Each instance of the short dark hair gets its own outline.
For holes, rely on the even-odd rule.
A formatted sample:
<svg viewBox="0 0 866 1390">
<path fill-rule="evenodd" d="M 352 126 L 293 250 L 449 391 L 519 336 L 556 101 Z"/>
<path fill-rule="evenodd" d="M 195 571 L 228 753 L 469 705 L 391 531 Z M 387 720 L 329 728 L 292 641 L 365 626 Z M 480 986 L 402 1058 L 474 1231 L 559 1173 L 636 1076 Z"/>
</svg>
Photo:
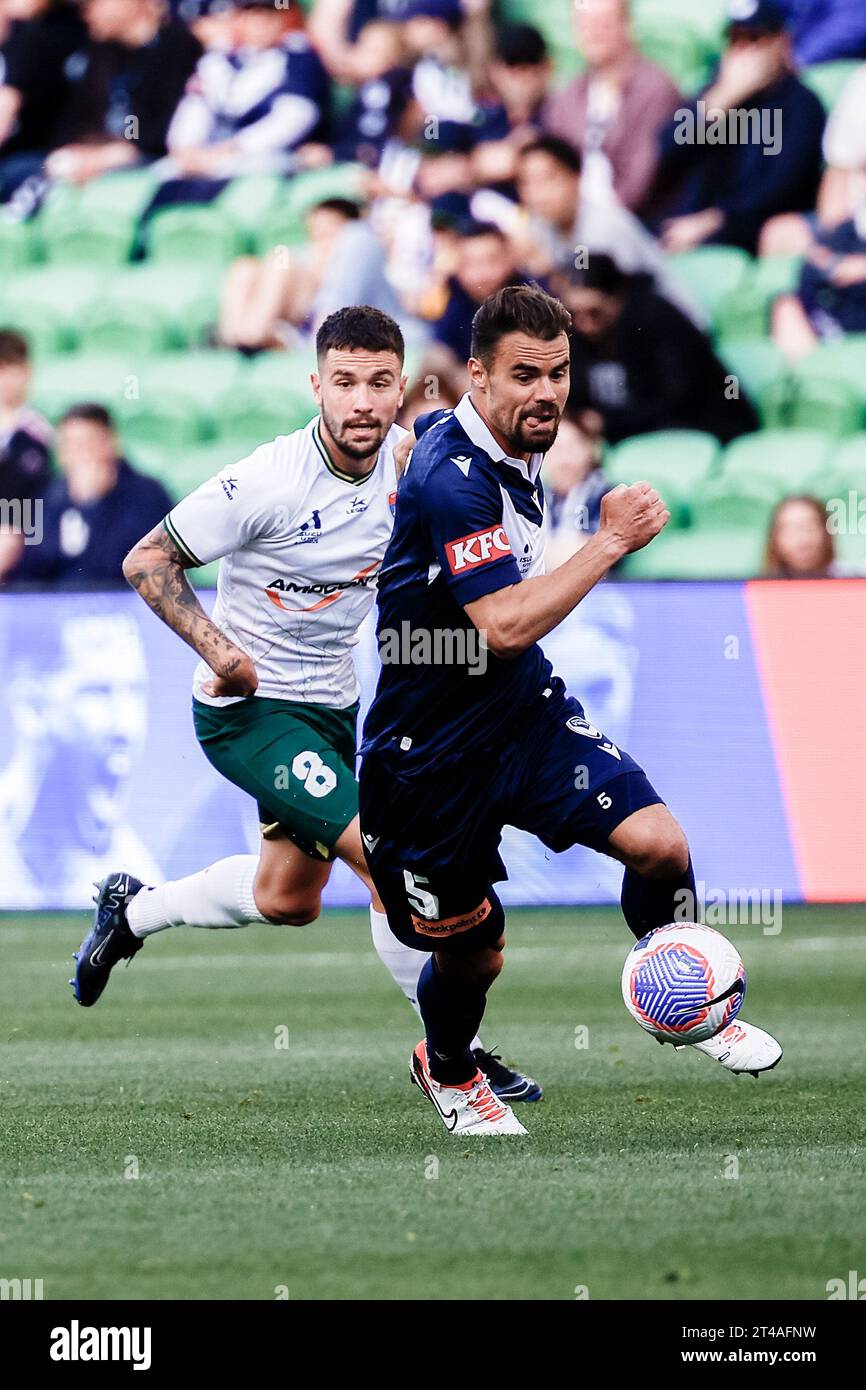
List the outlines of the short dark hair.
<svg viewBox="0 0 866 1390">
<path fill-rule="evenodd" d="M 505 232 L 496 223 L 478 221 L 471 218 L 457 225 L 458 233 L 461 239 L 468 240 L 485 237 L 494 237 L 507 244 L 509 240 Z"/>
<path fill-rule="evenodd" d="M 318 361 L 322 361 L 330 350 L 364 350 L 372 352 L 393 352 L 402 364 L 405 354 L 405 343 L 400 327 L 391 317 L 378 309 L 367 305 L 350 305 L 334 312 L 323 321 L 316 334 L 316 352 Z"/>
<path fill-rule="evenodd" d="M 582 159 L 580 151 L 572 143 L 565 139 L 554 135 L 541 135 L 522 148 L 520 155 L 521 161 L 534 153 L 541 153 L 547 155 L 563 167 L 575 174 L 580 174 L 582 167 Z"/>
<path fill-rule="evenodd" d="M 591 252 L 585 266 L 570 268 L 567 277 L 569 285 L 578 288 L 594 290 L 611 295 L 620 294 L 629 285 L 630 277 L 620 267 L 614 258 L 606 254 Z"/>
<path fill-rule="evenodd" d="M 99 426 L 108 431 L 115 432 L 115 422 L 111 413 L 104 405 L 94 402 L 83 402 L 71 405 L 63 413 L 58 422 L 58 427 L 72 421 L 80 421 Z"/>
<path fill-rule="evenodd" d="M 571 317 L 563 304 L 533 283 L 527 285 L 507 286 L 486 299 L 475 314 L 472 327 L 471 356 L 487 365 L 492 361 L 500 339 L 507 334 L 522 333 L 550 342 L 562 334 L 569 335 L 572 331 Z"/>
<path fill-rule="evenodd" d="M 509 67 L 537 66 L 546 61 L 549 55 L 548 48 L 544 37 L 536 26 L 524 23 L 504 24 L 498 31 L 495 47 L 495 59 Z"/>
<path fill-rule="evenodd" d="M 22 334 L 13 329 L 0 329 L 0 365 L 20 365 L 29 362 L 29 348 L 27 340 Z"/>
<path fill-rule="evenodd" d="M 348 220 L 354 221 L 361 219 L 361 208 L 358 202 L 350 199 L 335 196 L 323 199 L 313 205 L 309 212 L 324 211 L 330 211 L 342 216 Z"/>
</svg>

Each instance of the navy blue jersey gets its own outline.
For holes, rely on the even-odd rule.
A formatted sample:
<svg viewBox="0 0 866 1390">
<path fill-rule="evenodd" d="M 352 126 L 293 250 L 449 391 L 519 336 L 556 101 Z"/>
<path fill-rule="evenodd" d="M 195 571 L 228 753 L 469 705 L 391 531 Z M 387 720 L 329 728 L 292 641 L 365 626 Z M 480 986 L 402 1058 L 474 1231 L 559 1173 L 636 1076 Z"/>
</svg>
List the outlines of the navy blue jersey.
<svg viewBox="0 0 866 1390">
<path fill-rule="evenodd" d="M 535 454 L 529 463 L 506 456 L 466 395 L 453 412 L 446 412 L 422 435 L 398 487 L 394 530 L 378 582 L 378 634 L 381 671 L 376 696 L 365 722 L 362 754 L 399 750 L 401 766 L 420 769 L 436 758 L 493 747 L 550 682 L 551 667 L 537 643 L 512 660 L 503 660 L 484 649 L 463 605 L 543 572 L 543 494 L 539 476 L 543 456 Z"/>
</svg>

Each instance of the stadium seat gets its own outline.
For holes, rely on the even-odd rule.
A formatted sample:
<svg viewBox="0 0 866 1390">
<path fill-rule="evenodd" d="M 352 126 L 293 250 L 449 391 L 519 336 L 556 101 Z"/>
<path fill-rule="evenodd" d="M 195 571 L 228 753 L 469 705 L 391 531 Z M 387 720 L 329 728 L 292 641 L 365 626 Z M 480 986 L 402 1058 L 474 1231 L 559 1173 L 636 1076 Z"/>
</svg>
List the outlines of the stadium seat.
<svg viewBox="0 0 866 1390">
<path fill-rule="evenodd" d="M 690 509 L 693 529 L 711 532 L 725 530 L 766 534 L 772 512 L 784 491 L 777 481 L 763 476 L 731 479 L 723 476 L 709 479 L 697 487 L 690 500 Z"/>
<path fill-rule="evenodd" d="M 724 529 L 714 531 L 702 528 L 698 531 L 664 531 L 651 545 L 627 558 L 622 569 L 623 577 L 630 579 L 743 579 L 757 576 L 761 572 L 764 537 L 757 531 L 731 531 Z"/>
<path fill-rule="evenodd" d="M 822 344 L 796 365 L 795 370 L 799 378 L 804 380 L 829 378 L 848 385 L 862 403 L 866 407 L 866 334 L 852 335 L 835 341 Z"/>
<path fill-rule="evenodd" d="M 638 22 L 662 21 L 666 24 L 674 25 L 679 24 L 688 26 L 698 33 L 711 48 L 720 48 L 727 20 L 727 0 L 700 0 L 699 5 L 693 0 L 632 0 L 632 13 Z"/>
<path fill-rule="evenodd" d="M 145 354 L 160 353 L 171 346 L 170 331 L 164 310 L 158 305 L 127 300 L 119 313 L 116 303 L 110 300 L 100 300 L 83 309 L 79 325 L 78 336 L 80 348 L 87 353 L 115 352 Z"/>
<path fill-rule="evenodd" d="M 215 205 L 169 207 L 152 215 L 147 232 L 148 258 L 157 263 L 190 263 L 195 265 L 224 266 L 234 257 L 247 249 L 245 236 L 228 214 Z"/>
<path fill-rule="evenodd" d="M 864 408 L 863 403 L 846 383 L 830 377 L 809 376 L 801 379 L 792 374 L 786 374 L 765 388 L 760 399 L 762 419 L 766 429 L 802 428 L 822 430 L 828 434 L 842 437 L 856 433 L 863 424 Z"/>
<path fill-rule="evenodd" d="M 217 439 L 204 444 L 198 443 L 179 445 L 173 441 L 147 442 L 136 438 L 131 433 L 128 437 L 128 455 L 135 466 L 161 481 L 174 500 L 179 500 L 225 467 L 237 461 L 239 456 L 234 445 Z M 125 443 L 127 437 L 122 431 Z"/>
<path fill-rule="evenodd" d="M 308 390 L 305 394 L 288 392 L 269 392 L 253 393 L 245 387 L 216 413 L 214 421 L 215 431 L 221 442 L 232 442 L 238 455 L 245 455 L 260 445 L 280 435 L 286 434 L 304 426 L 313 416 L 315 408 Z"/>
<path fill-rule="evenodd" d="M 118 318 L 135 317 L 143 304 L 163 316 L 167 344 L 172 347 L 198 347 L 216 320 L 218 312 L 219 277 L 215 276 L 212 268 L 146 262 L 118 272 L 106 286 L 103 297 L 112 307 Z"/>
<path fill-rule="evenodd" d="M 43 249 L 47 260 L 53 265 L 118 266 L 128 262 L 135 240 L 137 224 L 135 218 L 115 216 L 110 221 L 100 214 L 79 215 L 56 226 L 49 237 L 43 240 Z"/>
<path fill-rule="evenodd" d="M 804 259 L 798 256 L 764 256 L 751 263 L 750 283 L 773 299 L 782 294 L 790 292 L 797 288 Z"/>
<path fill-rule="evenodd" d="M 723 339 L 717 343 L 717 350 L 721 359 L 738 378 L 743 389 L 754 399 L 758 398 L 766 386 L 786 372 L 786 359 L 775 343 L 768 339 L 742 339 L 731 337 Z"/>
<path fill-rule="evenodd" d="M 212 205 L 242 232 L 248 244 L 253 244 L 257 239 L 260 227 L 285 205 L 287 193 L 287 183 L 284 178 L 274 175 L 248 175 L 231 180 Z"/>
<path fill-rule="evenodd" d="M 742 478 L 762 477 L 775 480 L 786 492 L 800 491 L 807 480 L 827 466 L 833 454 L 832 439 L 820 430 L 793 429 L 761 431 L 744 436 L 732 442 L 723 455 L 723 477 L 732 483 Z"/>
<path fill-rule="evenodd" d="M 852 478 L 857 479 L 861 487 L 866 486 L 866 432 L 857 434 L 840 445 L 834 452 L 831 465 L 834 472 L 845 474 Z"/>
<path fill-rule="evenodd" d="M 55 357 L 37 361 L 31 398 L 35 406 L 54 422 L 69 405 L 86 401 L 101 403 L 118 415 L 122 411 L 128 394 L 137 389 L 136 360 L 123 357 L 117 354 L 63 354 Z"/>
<path fill-rule="evenodd" d="M 36 351 L 57 351 L 73 345 L 77 334 L 77 326 L 84 306 L 91 302 L 98 292 L 101 278 L 98 271 L 91 269 L 49 266 L 25 267 L 7 280 L 0 289 L 0 312 L 8 325 L 19 328 L 27 333 Z"/>
<path fill-rule="evenodd" d="M 743 284 L 720 297 L 714 309 L 713 316 L 714 330 L 719 337 L 754 338 L 766 338 L 770 330 L 770 314 L 772 299 L 776 296 L 753 277 L 748 277 Z"/>
<path fill-rule="evenodd" d="M 230 399 L 242 388 L 242 365 L 238 355 L 231 352 L 202 351 L 180 354 L 166 354 L 140 363 L 140 400 L 158 411 L 163 397 L 169 399 L 168 419 L 180 401 L 184 403 L 195 425 L 193 432 L 184 430 L 184 438 L 189 443 L 207 439 L 216 433 L 214 423 Z M 161 424 L 151 431 L 143 421 L 137 425 L 137 438 L 161 442 L 164 430 Z"/>
<path fill-rule="evenodd" d="M 36 239 L 32 234 L 30 224 L 24 223 L 0 222 L 0 274 L 7 274 L 35 260 L 36 250 Z"/>
<path fill-rule="evenodd" d="M 721 299 L 727 294 L 737 290 L 746 280 L 751 270 L 752 260 L 741 248 L 715 247 L 705 247 L 669 258 L 669 267 L 691 293 L 712 315 Z"/>
<path fill-rule="evenodd" d="M 34 232 L 49 258 L 56 238 L 62 238 L 67 227 L 84 224 L 96 227 L 127 227 L 135 223 L 151 197 L 158 180 L 152 168 L 144 168 L 121 171 L 98 178 L 80 187 L 69 184 L 56 184 L 49 190 L 42 208 L 33 223 Z"/>
<path fill-rule="evenodd" d="M 613 481 L 631 483 L 641 480 L 649 481 L 663 496 L 672 513 L 674 525 L 686 525 L 689 517 L 689 499 L 694 488 L 709 476 L 719 454 L 719 443 L 713 436 L 695 431 L 665 431 L 645 435 L 624 441 L 609 453 L 604 464 L 605 474 Z"/>
<path fill-rule="evenodd" d="M 635 26 L 636 43 L 641 53 L 672 76 L 679 89 L 686 94 L 694 93 L 704 86 L 710 74 L 714 50 L 690 24 L 674 18 L 668 23 L 654 14 L 650 20 L 638 19 Z"/>
<path fill-rule="evenodd" d="M 827 112 L 832 110 L 850 78 L 862 64 L 856 60 L 843 60 L 816 64 L 807 68 L 801 74 L 802 81 L 819 97 Z"/>
</svg>

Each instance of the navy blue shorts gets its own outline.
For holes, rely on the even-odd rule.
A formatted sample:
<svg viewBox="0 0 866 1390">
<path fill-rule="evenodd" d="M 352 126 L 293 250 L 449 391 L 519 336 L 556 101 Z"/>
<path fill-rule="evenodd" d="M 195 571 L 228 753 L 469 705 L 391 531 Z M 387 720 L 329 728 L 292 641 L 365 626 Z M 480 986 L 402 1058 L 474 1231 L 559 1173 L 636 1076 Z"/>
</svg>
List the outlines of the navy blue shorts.
<svg viewBox="0 0 866 1390">
<path fill-rule="evenodd" d="M 492 884 L 508 877 L 499 853 L 502 828 L 506 823 L 533 834 L 556 853 L 578 844 L 606 853 L 611 832 L 634 811 L 663 802 L 638 764 L 586 720 L 582 707 L 557 678 L 507 737 L 485 752 L 469 752 L 417 766 L 411 750 L 367 753 L 360 771 L 360 814 L 363 839 L 372 877 L 386 910 L 392 931 L 405 943 L 422 950 L 471 950 L 494 943 L 502 935 L 503 913 Z"/>
</svg>

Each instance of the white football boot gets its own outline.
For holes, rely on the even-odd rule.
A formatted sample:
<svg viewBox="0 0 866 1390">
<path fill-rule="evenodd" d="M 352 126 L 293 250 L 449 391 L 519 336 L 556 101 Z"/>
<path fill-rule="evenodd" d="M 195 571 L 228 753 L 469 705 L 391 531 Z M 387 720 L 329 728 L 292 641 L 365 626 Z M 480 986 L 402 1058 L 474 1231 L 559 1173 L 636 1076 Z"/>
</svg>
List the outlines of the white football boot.
<svg viewBox="0 0 866 1390">
<path fill-rule="evenodd" d="M 526 1135 L 527 1131 L 516 1117 L 510 1107 L 497 1097 L 483 1073 L 479 1070 L 471 1080 L 460 1085 L 445 1085 L 437 1082 L 431 1075 L 428 1067 L 426 1041 L 422 1040 L 415 1048 L 410 1060 L 410 1077 L 432 1104 L 448 1130 L 453 1134 L 466 1135 Z"/>
<path fill-rule="evenodd" d="M 704 1053 L 735 1074 L 748 1073 L 757 1078 L 761 1072 L 772 1070 L 782 1058 L 783 1050 L 779 1042 L 768 1033 L 742 1020 L 736 1020 L 710 1039 L 689 1045 L 692 1050 Z"/>
</svg>

